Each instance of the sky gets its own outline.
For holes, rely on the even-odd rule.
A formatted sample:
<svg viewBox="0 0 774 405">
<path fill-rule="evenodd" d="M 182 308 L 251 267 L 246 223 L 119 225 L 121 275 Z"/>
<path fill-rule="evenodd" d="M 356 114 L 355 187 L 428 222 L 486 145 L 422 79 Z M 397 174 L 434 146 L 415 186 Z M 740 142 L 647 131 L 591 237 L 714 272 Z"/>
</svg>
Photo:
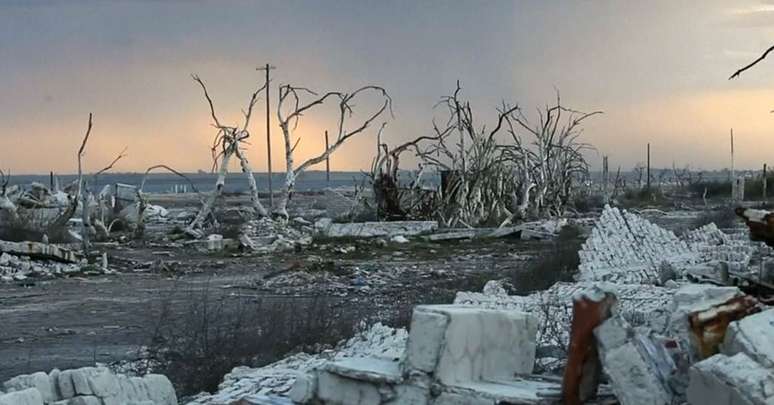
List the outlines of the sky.
<svg viewBox="0 0 774 405">
<path fill-rule="evenodd" d="M 206 82 L 221 121 L 238 124 L 251 93 L 264 81 L 258 66 L 274 64 L 271 103 L 273 170 L 284 167 L 282 136 L 276 124 L 276 85 L 286 83 L 319 91 L 352 90 L 369 83 L 384 86 L 392 97 L 394 116 L 389 119 L 382 138 L 392 145 L 432 132 L 433 106 L 461 80 L 464 96 L 470 99 L 477 122 L 494 124 L 496 107 L 504 101 L 522 106 L 528 115 L 552 101 L 558 88 L 565 105 L 583 111 L 605 111 L 586 122 L 582 139 L 597 148 L 587 156 L 592 167 L 601 166 L 602 155 L 610 156 L 610 166 L 628 168 L 645 160 L 646 143 L 651 143 L 652 165 L 718 169 L 730 166 L 729 130 L 735 130 L 736 167 L 755 168 L 774 161 L 774 56 L 729 82 L 728 77 L 774 43 L 774 1 L 641 1 L 361 0 L 301 1 L 63 0 L 0 0 L 0 168 L 16 173 L 75 172 L 76 154 L 90 113 L 94 113 L 94 126 L 85 156 L 86 170 L 100 170 L 126 146 L 128 155 L 116 164 L 115 171 L 141 171 L 160 162 L 187 171 L 211 168 L 210 145 L 215 134 L 206 102 L 190 74 L 197 74 Z M 323 149 L 323 130 L 335 128 L 337 113 L 330 105 L 305 114 L 295 135 L 301 136 L 296 160 L 312 157 Z M 332 155 L 332 170 L 365 170 L 373 159 L 378 124 Z M 252 120 L 248 157 L 257 172 L 267 170 L 264 100 L 262 96 Z M 357 104 L 358 112 L 373 108 L 372 99 Z M 402 161 L 409 170 L 416 163 L 407 157 Z"/>
</svg>

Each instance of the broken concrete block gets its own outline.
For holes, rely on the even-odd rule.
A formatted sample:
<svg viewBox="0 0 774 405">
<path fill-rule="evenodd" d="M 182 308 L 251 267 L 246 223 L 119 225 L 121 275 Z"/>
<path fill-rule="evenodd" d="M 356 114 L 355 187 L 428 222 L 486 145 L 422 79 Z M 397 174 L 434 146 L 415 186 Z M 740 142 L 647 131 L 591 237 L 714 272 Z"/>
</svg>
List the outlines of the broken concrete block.
<svg viewBox="0 0 774 405">
<path fill-rule="evenodd" d="M 31 388 L 36 389 L 41 395 L 42 400 L 46 402 L 52 402 L 58 399 L 48 375 L 43 372 L 38 372 L 31 374 L 17 376 L 7 381 L 3 385 L 5 391 L 9 392 L 20 391 Z"/>
<path fill-rule="evenodd" d="M 53 369 L 48 375 L 49 380 L 52 388 L 53 396 L 55 400 L 62 398 L 59 389 L 58 379 L 61 372 L 57 369 Z"/>
<path fill-rule="evenodd" d="M 402 384 L 395 387 L 395 398 L 384 403 L 387 405 L 427 405 L 429 402 L 429 391 L 427 388 L 414 385 Z"/>
<path fill-rule="evenodd" d="M 460 382 L 487 380 L 492 381 L 510 379 L 516 374 L 527 374 L 532 372 L 535 359 L 537 324 L 537 319 L 528 314 L 515 311 L 500 311 L 452 305 L 417 306 L 416 311 L 427 311 L 442 315 L 449 319 L 445 332 L 434 375 L 442 383 L 450 385 Z"/>
<path fill-rule="evenodd" d="M 438 359 L 443 342 L 443 339 L 449 319 L 446 315 L 426 310 L 421 307 L 414 308 L 411 323 L 410 332 L 407 343 L 404 365 L 408 372 L 413 369 L 430 373 L 434 371 L 438 363 Z"/>
<path fill-rule="evenodd" d="M 491 399 L 482 397 L 471 393 L 449 392 L 443 392 L 433 400 L 432 404 L 435 405 L 493 405 L 494 403 Z"/>
<path fill-rule="evenodd" d="M 65 399 L 73 398 L 76 394 L 73 382 L 72 377 L 73 370 L 64 370 L 59 373 L 57 381 L 57 385 L 58 391 L 60 398 Z"/>
<path fill-rule="evenodd" d="M 333 238 L 342 237 L 391 237 L 396 235 L 409 236 L 413 236 L 431 232 L 438 228 L 438 223 L 435 221 L 410 221 L 376 222 L 344 223 L 330 223 L 325 226 L 320 220 L 315 226 L 326 236 Z M 320 228 L 317 227 L 320 223 Z"/>
<path fill-rule="evenodd" d="M 85 367 L 83 368 L 71 370 L 71 377 L 74 390 L 77 395 L 92 395 L 91 388 L 88 381 L 88 374 L 91 368 L 89 367 Z"/>
<path fill-rule="evenodd" d="M 73 398 L 69 400 L 68 405 L 103 405 L 101 400 L 99 397 L 88 395 L 90 396 L 78 396 Z"/>
<path fill-rule="evenodd" d="M 649 368 L 634 344 L 629 343 L 608 352 L 604 355 L 603 363 L 612 383 L 617 397 L 622 405 L 643 405 L 647 404 L 660 405 L 667 405 L 671 403 L 671 395 L 666 391 L 653 370 Z"/>
<path fill-rule="evenodd" d="M 144 401 L 149 399 L 149 394 L 145 382 L 142 377 L 130 377 L 123 375 L 117 375 L 116 377 L 119 389 L 119 393 L 114 398 L 119 401 Z"/>
<path fill-rule="evenodd" d="M 11 392 L 4 394 L 0 394 L 0 405 L 43 405 L 44 403 L 40 392 L 34 388 L 28 388 L 23 390 Z"/>
<path fill-rule="evenodd" d="M 89 370 L 87 379 L 91 392 L 96 396 L 101 398 L 115 396 L 120 392 L 118 381 L 115 375 L 108 369 L 104 367 L 96 367 Z"/>
<path fill-rule="evenodd" d="M 660 375 L 653 358 L 638 340 L 634 332 L 620 316 L 614 316 L 595 329 L 594 333 L 599 343 L 600 359 L 604 369 L 611 382 L 613 390 L 622 405 L 638 405 L 642 404 L 663 405 L 671 404 L 673 395 Z"/>
<path fill-rule="evenodd" d="M 690 384 L 687 391 L 687 398 L 688 404 L 693 405 L 715 404 L 720 405 L 771 405 L 774 401 L 774 372 L 759 364 L 743 353 L 739 353 L 731 357 L 719 354 L 695 364 L 690 370 Z"/>
<path fill-rule="evenodd" d="M 47 259 L 71 263 L 77 263 L 79 260 L 79 255 L 74 251 L 52 244 L 28 241 L 22 242 L 12 242 L 0 240 L 0 253 L 7 253 L 15 255 L 21 255 L 30 257 L 34 259 Z"/>
<path fill-rule="evenodd" d="M 175 391 L 170 381 L 166 376 L 159 374 L 147 374 L 142 378 L 148 394 L 148 398 L 158 405 L 177 405 L 177 399 Z"/>
<path fill-rule="evenodd" d="M 315 374 L 311 373 L 299 373 L 293 385 L 289 394 L 290 399 L 295 403 L 308 403 L 314 398 L 317 391 L 317 378 Z"/>
<path fill-rule="evenodd" d="M 726 355 L 731 356 L 742 352 L 763 366 L 774 370 L 774 309 L 770 309 L 756 314 L 750 315 L 740 320 L 730 323 L 726 332 L 724 341 L 721 350 Z"/>
<path fill-rule="evenodd" d="M 382 401 L 382 396 L 378 385 L 367 381 L 361 381 L 340 376 L 326 371 L 321 371 L 318 376 L 318 382 L 317 399 L 324 403 L 329 403 L 343 405 L 379 405 Z"/>
</svg>

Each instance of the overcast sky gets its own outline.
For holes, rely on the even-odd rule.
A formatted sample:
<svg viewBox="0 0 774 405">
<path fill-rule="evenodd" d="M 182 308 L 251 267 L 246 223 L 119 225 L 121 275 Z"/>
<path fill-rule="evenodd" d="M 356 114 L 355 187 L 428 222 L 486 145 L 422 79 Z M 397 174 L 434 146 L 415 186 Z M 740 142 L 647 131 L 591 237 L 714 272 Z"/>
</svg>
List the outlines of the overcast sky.
<svg viewBox="0 0 774 405">
<path fill-rule="evenodd" d="M 654 166 L 688 165 L 709 169 L 729 166 L 729 129 L 734 127 L 738 166 L 756 168 L 774 159 L 774 58 L 765 61 L 734 81 L 726 78 L 774 43 L 774 2 L 686 1 L 326 1 L 212 1 L 0 0 L 0 166 L 16 173 L 73 172 L 76 167 L 75 154 L 90 112 L 94 112 L 94 128 L 88 148 L 87 168 L 103 167 L 126 145 L 129 153 L 116 170 L 139 170 L 163 162 L 185 171 L 210 168 L 209 145 L 214 134 L 205 101 L 189 74 L 196 73 L 206 81 L 224 122 L 238 120 L 252 90 L 264 79 L 255 68 L 268 62 L 276 66 L 275 83 L 289 83 L 318 90 L 349 90 L 368 83 L 383 85 L 393 97 L 395 114 L 385 130 L 385 139 L 392 144 L 431 132 L 432 106 L 460 80 L 481 123 L 493 120 L 494 110 L 503 100 L 523 106 L 530 112 L 551 100 L 557 87 L 565 104 L 578 110 L 604 110 L 585 126 L 584 140 L 595 145 L 599 152 L 588 156 L 595 167 L 607 153 L 611 166 L 628 168 L 644 159 L 646 143 L 651 142 Z M 333 170 L 366 169 L 375 145 L 375 129 L 337 152 L 332 159 Z M 321 131 L 334 126 L 333 110 L 322 109 L 305 117 L 299 129 L 301 158 L 322 148 Z M 265 125 L 262 100 L 251 129 L 250 158 L 257 170 L 266 170 Z M 273 127 L 274 170 L 282 168 L 282 146 L 279 128 Z"/>
</svg>

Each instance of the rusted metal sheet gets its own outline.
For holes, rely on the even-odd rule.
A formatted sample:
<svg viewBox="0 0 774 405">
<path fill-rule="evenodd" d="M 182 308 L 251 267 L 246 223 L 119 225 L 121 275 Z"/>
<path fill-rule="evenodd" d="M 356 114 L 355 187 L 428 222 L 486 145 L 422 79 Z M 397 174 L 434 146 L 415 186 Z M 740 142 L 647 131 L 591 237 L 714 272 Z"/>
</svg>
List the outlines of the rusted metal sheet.
<svg viewBox="0 0 774 405">
<path fill-rule="evenodd" d="M 562 387 L 562 394 L 565 405 L 579 405 L 596 395 L 602 368 L 598 356 L 597 343 L 593 333 L 594 329 L 601 324 L 612 315 L 612 309 L 617 300 L 614 294 L 608 292 L 595 291 L 581 295 L 574 300 L 567 364 L 564 373 Z"/>
<path fill-rule="evenodd" d="M 745 296 L 736 297 L 724 303 L 703 311 L 692 313 L 689 318 L 692 333 L 698 347 L 698 351 L 702 358 L 707 358 L 719 352 L 719 346 L 723 341 L 727 328 L 730 323 L 762 310 L 762 306 L 760 302 L 752 296 L 744 295 Z"/>
<path fill-rule="evenodd" d="M 750 236 L 753 241 L 761 241 L 774 248 L 774 213 L 769 211 L 754 209 L 747 209 L 743 207 L 737 207 L 734 212 L 744 220 L 750 231 Z"/>
</svg>

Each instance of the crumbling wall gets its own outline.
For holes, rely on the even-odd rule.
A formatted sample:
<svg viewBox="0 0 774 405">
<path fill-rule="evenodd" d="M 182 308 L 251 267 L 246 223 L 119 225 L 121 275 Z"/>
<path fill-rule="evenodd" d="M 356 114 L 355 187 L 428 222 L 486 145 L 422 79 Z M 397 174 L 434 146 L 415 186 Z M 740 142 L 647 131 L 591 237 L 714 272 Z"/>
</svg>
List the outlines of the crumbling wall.
<svg viewBox="0 0 774 405">
<path fill-rule="evenodd" d="M 682 239 L 677 237 L 674 233 L 658 226 L 635 214 L 606 205 L 589 237 L 578 254 L 581 262 L 578 279 L 582 281 L 605 281 L 622 284 L 658 284 L 664 281 L 662 270 L 665 266 L 674 269 L 676 278 L 682 276 L 694 268 L 722 262 L 738 271 L 743 271 L 749 263 L 753 253 L 759 246 L 753 244 L 746 235 L 725 234 L 712 223 L 686 233 Z"/>
<path fill-rule="evenodd" d="M 0 393 L 0 405 L 114 405 L 177 405 L 177 398 L 172 384 L 165 376 L 157 374 L 148 374 L 143 377 L 132 377 L 113 373 L 105 367 L 85 367 L 61 371 L 54 368 L 50 373 L 41 372 L 17 376 L 3 383 Z"/>
</svg>

